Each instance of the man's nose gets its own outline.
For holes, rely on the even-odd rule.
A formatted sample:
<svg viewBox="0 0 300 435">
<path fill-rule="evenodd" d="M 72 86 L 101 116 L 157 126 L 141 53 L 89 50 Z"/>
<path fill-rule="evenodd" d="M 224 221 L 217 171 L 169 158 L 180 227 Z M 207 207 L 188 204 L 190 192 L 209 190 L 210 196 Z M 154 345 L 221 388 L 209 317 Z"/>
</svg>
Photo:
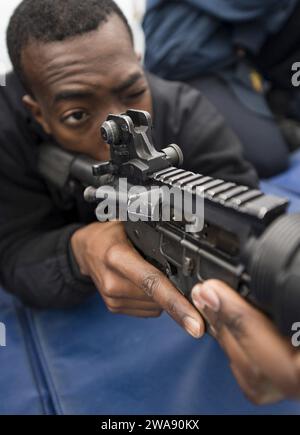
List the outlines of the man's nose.
<svg viewBox="0 0 300 435">
<path fill-rule="evenodd" d="M 108 108 L 108 114 L 113 114 L 118 115 L 127 111 L 129 108 L 128 106 L 120 101 L 115 101 L 110 104 Z"/>
</svg>

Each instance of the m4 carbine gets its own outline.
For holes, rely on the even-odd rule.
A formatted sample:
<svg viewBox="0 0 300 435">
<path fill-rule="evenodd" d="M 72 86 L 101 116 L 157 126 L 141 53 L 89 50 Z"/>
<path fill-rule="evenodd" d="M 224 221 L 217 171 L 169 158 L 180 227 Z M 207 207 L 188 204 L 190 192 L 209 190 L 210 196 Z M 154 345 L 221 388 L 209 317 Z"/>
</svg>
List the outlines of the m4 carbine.
<svg viewBox="0 0 300 435">
<path fill-rule="evenodd" d="M 186 231 L 186 221 L 177 219 L 178 213 L 171 199 L 168 205 L 172 211 L 168 222 L 159 215 L 157 220 L 145 219 L 136 220 L 128 219 L 124 223 L 128 237 L 143 256 L 167 275 L 188 299 L 193 284 L 209 279 L 220 279 L 233 288 L 268 315 L 284 335 L 292 335 L 292 325 L 300 320 L 300 214 L 290 215 L 286 214 L 289 201 L 272 195 L 266 195 L 258 190 L 179 169 L 183 159 L 180 148 L 173 144 L 160 152 L 155 149 L 151 136 L 152 124 L 151 117 L 147 112 L 130 110 L 121 115 L 110 115 L 101 128 L 102 138 L 110 145 L 111 157 L 110 162 L 97 162 L 85 156 L 71 154 L 55 146 L 45 145 L 41 147 L 39 169 L 43 176 L 61 188 L 68 186 L 77 181 L 86 187 L 85 196 L 87 201 L 99 203 L 109 198 L 111 189 L 105 190 L 104 186 L 117 188 L 120 179 L 126 179 L 129 186 L 142 186 L 149 190 L 153 188 L 171 187 L 180 192 L 189 194 L 193 202 L 200 198 L 204 203 L 204 226 L 195 231 Z M 143 196 L 149 210 L 154 207 L 149 196 Z M 123 201 L 119 192 L 118 201 L 130 203 L 130 195 Z"/>
</svg>

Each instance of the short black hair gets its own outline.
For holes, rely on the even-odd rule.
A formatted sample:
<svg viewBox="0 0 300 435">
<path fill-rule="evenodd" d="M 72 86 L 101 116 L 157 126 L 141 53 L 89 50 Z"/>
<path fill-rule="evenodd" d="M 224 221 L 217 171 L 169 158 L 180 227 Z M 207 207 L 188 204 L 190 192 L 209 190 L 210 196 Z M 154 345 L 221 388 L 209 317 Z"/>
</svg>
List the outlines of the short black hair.
<svg viewBox="0 0 300 435">
<path fill-rule="evenodd" d="M 25 74 L 22 65 L 22 51 L 31 41 L 46 42 L 51 42 L 62 41 L 66 39 L 97 30 L 101 24 L 107 22 L 110 16 L 114 14 L 118 15 L 122 20 L 127 28 L 131 39 L 133 41 L 132 31 L 125 16 L 116 3 L 112 0 L 23 0 L 14 12 L 10 20 L 7 32 L 7 46 L 10 58 L 16 73 L 23 84 L 28 89 Z"/>
</svg>

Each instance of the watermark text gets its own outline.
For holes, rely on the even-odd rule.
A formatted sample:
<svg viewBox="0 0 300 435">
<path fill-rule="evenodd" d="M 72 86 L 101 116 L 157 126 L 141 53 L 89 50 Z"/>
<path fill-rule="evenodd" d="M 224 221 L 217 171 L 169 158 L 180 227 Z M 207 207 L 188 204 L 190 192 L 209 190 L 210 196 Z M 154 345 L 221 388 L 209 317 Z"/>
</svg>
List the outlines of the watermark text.
<svg viewBox="0 0 300 435">
<path fill-rule="evenodd" d="M 0 322 L 0 347 L 6 347 L 6 328 L 5 324 Z"/>
<path fill-rule="evenodd" d="M 292 328 L 292 332 L 294 332 L 293 336 L 292 337 L 292 345 L 295 347 L 300 347 L 300 322 L 297 322 L 293 324 Z"/>
<path fill-rule="evenodd" d="M 292 66 L 292 77 L 291 82 L 292 80 L 292 86 L 295 87 L 299 87 L 300 85 L 300 62 L 295 62 Z"/>
</svg>

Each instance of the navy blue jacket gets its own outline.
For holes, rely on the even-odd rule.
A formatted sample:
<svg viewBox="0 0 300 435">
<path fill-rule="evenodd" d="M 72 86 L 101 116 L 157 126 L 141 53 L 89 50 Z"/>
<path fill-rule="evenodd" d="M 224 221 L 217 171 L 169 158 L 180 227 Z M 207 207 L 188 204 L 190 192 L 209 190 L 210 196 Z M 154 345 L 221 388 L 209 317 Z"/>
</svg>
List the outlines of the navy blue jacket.
<svg viewBox="0 0 300 435">
<path fill-rule="evenodd" d="M 187 80 L 200 75 L 218 71 L 234 63 L 236 59 L 236 46 L 241 46 L 256 54 L 268 36 L 278 31 L 293 12 L 298 0 L 154 0 L 148 0 L 147 11 L 144 21 L 147 47 L 145 62 L 148 69 L 162 77 L 174 80 Z"/>
</svg>

